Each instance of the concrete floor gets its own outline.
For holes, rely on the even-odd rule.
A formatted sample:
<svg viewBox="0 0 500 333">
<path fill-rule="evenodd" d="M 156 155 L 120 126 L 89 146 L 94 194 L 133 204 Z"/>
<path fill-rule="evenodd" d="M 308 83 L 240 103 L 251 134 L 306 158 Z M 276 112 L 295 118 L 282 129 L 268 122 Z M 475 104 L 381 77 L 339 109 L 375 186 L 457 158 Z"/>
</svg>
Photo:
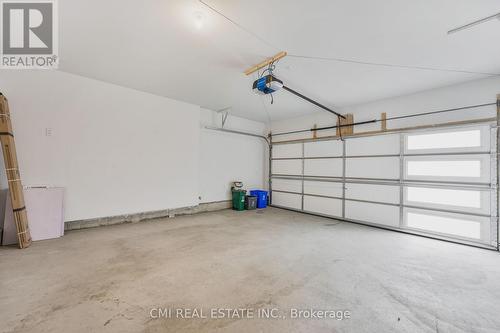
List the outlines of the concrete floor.
<svg viewBox="0 0 500 333">
<path fill-rule="evenodd" d="M 500 253 L 484 250 L 276 209 L 261 211 L 239 212 L 225 211 L 69 232 L 61 239 L 37 242 L 24 251 L 5 247 L 0 249 L 0 331 L 5 332 L 297 332 L 497 332 L 500 328 Z M 254 308 L 278 308 L 285 317 L 292 308 L 349 310 L 352 318 L 341 321 L 331 319 L 150 319 L 150 308 L 170 308 Z"/>
</svg>

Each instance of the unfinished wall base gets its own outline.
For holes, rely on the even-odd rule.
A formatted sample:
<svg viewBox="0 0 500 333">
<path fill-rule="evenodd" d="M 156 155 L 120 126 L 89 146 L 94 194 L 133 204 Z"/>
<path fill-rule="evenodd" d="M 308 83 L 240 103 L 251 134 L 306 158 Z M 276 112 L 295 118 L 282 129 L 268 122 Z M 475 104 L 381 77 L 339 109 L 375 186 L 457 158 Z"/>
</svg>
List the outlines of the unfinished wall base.
<svg viewBox="0 0 500 333">
<path fill-rule="evenodd" d="M 188 215 L 206 212 L 228 209 L 232 207 L 232 203 L 229 199 L 228 201 L 223 201 L 206 203 L 202 203 L 198 206 L 184 207 L 157 211 L 145 212 L 140 213 L 91 219 L 85 220 L 69 221 L 65 223 L 65 231 L 83 229 L 111 225 L 126 223 L 133 223 L 145 220 L 168 217 L 172 218 L 178 215 Z"/>
</svg>

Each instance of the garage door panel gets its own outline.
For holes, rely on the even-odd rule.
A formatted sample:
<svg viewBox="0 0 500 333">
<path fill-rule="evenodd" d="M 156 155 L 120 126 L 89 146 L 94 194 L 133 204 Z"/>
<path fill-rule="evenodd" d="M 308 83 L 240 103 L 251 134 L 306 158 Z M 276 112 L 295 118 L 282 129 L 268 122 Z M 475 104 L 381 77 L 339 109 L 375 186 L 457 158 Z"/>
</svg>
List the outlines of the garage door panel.
<svg viewBox="0 0 500 333">
<path fill-rule="evenodd" d="M 380 202 L 398 204 L 400 200 L 400 190 L 399 186 L 385 185 L 359 184 L 346 184 L 346 198 L 351 199 L 363 200 Z"/>
<path fill-rule="evenodd" d="M 388 227 L 415 234 L 428 235 L 483 247 L 497 247 L 498 224 L 495 216 L 498 203 L 496 192 L 497 178 L 497 166 L 490 152 L 496 150 L 497 129 L 484 124 L 476 126 L 449 127 L 410 131 L 406 133 L 368 136 L 355 138 L 346 137 L 344 142 L 337 140 L 303 143 L 303 159 L 280 164 L 273 163 L 273 173 L 304 175 L 300 180 L 274 183 L 276 189 L 289 192 L 302 192 L 295 195 L 278 194 L 273 203 L 307 212 L 349 220 Z M 277 152 L 283 156 L 291 156 L 299 153 L 298 148 L 289 148 L 284 152 Z"/>
<path fill-rule="evenodd" d="M 343 143 L 338 140 L 333 141 L 329 141 L 309 142 L 304 144 L 304 157 L 325 157 L 342 156 L 343 152 Z"/>
<path fill-rule="evenodd" d="M 272 174 L 291 175 L 301 175 L 302 173 L 302 160 L 273 160 L 272 163 Z"/>
<path fill-rule="evenodd" d="M 415 156 L 405 157 L 405 179 L 411 180 L 430 181 L 467 182 L 476 182 L 487 183 L 491 180 L 490 175 L 491 168 L 489 155 L 477 155 L 473 156 L 465 155 L 449 155 L 445 156 Z"/>
<path fill-rule="evenodd" d="M 346 201 L 345 206 L 345 214 L 346 218 L 361 221 L 389 226 L 394 227 L 399 227 L 399 207 L 380 204 L 366 203 L 362 202 Z"/>
<path fill-rule="evenodd" d="M 299 144 L 286 144 L 274 145 L 272 151 L 273 158 L 301 158 L 302 156 L 302 143 L 297 143 Z"/>
<path fill-rule="evenodd" d="M 393 180 L 399 179 L 400 169 L 399 162 L 399 157 L 368 157 L 366 158 L 350 158 L 346 159 L 346 177 L 359 178 L 395 179 Z"/>
<path fill-rule="evenodd" d="M 273 190 L 272 200 L 272 204 L 278 206 L 295 209 L 300 210 L 302 207 L 302 196 L 298 194 L 283 193 L 279 192 L 274 192 Z"/>
<path fill-rule="evenodd" d="M 399 135 L 395 134 L 393 135 L 384 135 L 356 138 L 346 140 L 346 156 L 376 155 L 395 155 L 399 154 L 400 150 L 400 139 Z"/>
<path fill-rule="evenodd" d="M 343 183 L 328 182 L 310 181 L 304 181 L 304 193 L 309 194 L 326 196 L 335 197 L 342 197 L 343 193 Z"/>
<path fill-rule="evenodd" d="M 300 180 L 281 179 L 277 178 L 273 178 L 272 181 L 272 189 L 275 190 L 290 192 L 294 192 L 301 193 L 302 191 L 302 181 Z"/>
<path fill-rule="evenodd" d="M 409 186 L 404 188 L 404 201 L 405 205 L 418 206 L 418 207 L 439 209 L 459 211 L 469 213 L 486 214 L 490 214 L 491 210 L 491 192 L 482 190 L 462 189 L 416 187 Z"/>
<path fill-rule="evenodd" d="M 334 217 L 342 217 L 342 200 L 329 198 L 309 196 L 305 195 L 304 198 L 304 210 L 310 212 L 326 215 Z"/>
<path fill-rule="evenodd" d="M 467 128 L 432 131 L 427 131 L 424 133 L 410 133 L 405 135 L 405 152 L 412 154 L 439 153 L 474 152 L 489 151 L 491 146 L 489 125 Z"/>
<path fill-rule="evenodd" d="M 342 159 L 306 159 L 304 162 L 304 176 L 313 176 L 336 177 L 342 177 L 343 171 L 342 173 L 343 165 Z"/>
<path fill-rule="evenodd" d="M 485 217 L 475 216 L 464 214 L 449 213 L 410 208 L 405 208 L 404 211 L 405 226 L 408 228 L 417 229 L 426 232 L 432 232 L 447 236 L 452 236 L 470 239 L 476 241 L 481 241 L 488 242 L 490 238 L 490 217 Z"/>
</svg>

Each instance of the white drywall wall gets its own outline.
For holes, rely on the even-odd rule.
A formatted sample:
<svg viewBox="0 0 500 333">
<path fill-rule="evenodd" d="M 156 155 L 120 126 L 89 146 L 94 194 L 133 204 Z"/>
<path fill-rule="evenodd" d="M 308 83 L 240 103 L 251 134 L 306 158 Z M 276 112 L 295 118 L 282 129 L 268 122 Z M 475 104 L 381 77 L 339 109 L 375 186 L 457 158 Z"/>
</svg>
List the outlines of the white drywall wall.
<svg viewBox="0 0 500 333">
<path fill-rule="evenodd" d="M 0 76 L 0 89 L 9 100 L 11 110 L 21 174 L 24 185 L 50 185 L 66 187 L 65 208 L 65 221 L 76 220 L 166 209 L 197 204 L 197 168 L 199 156 L 199 107 L 189 104 L 57 71 L 3 71 Z M 48 128 L 52 131 L 50 136 L 45 135 Z"/>
<path fill-rule="evenodd" d="M 265 176 L 265 171 L 267 167 L 267 145 L 264 140 L 259 138 L 226 133 L 205 129 L 205 125 L 221 127 L 221 115 L 214 112 L 202 109 L 201 116 L 202 131 L 200 137 L 200 156 L 199 173 L 201 202 L 209 202 L 227 200 L 231 198 L 230 188 L 232 181 L 242 181 L 247 190 L 267 188 Z M 225 128 L 262 135 L 265 135 L 266 126 L 262 123 L 229 115 L 225 123 Z"/>
<path fill-rule="evenodd" d="M 375 119 L 379 119 L 382 112 L 386 112 L 388 117 L 412 114 L 444 109 L 496 102 L 496 94 L 500 93 L 500 76 L 465 83 L 384 100 L 337 109 L 342 113 L 353 113 L 355 122 Z M 488 106 L 470 110 L 413 118 L 388 122 L 388 128 L 396 128 L 470 119 L 496 117 L 496 106 Z M 275 133 L 312 128 L 315 124 L 319 127 L 336 125 L 336 117 L 324 111 L 319 110 L 316 114 L 286 120 L 273 122 L 271 129 Z M 307 137 L 311 139 L 312 135 L 310 132 L 305 134 L 298 134 L 279 136 L 274 137 L 273 140 L 277 141 Z M 360 132 L 380 129 L 380 123 L 356 126 L 354 132 Z M 335 134 L 334 130 L 319 131 L 317 136 L 325 136 Z"/>
<path fill-rule="evenodd" d="M 48 185 L 65 187 L 65 221 L 69 221 L 136 213 L 197 205 L 200 201 L 209 202 L 229 199 L 229 181 L 241 180 L 250 187 L 261 188 L 264 183 L 264 171 L 267 162 L 265 143 L 260 139 L 204 130 L 204 125 L 220 125 L 220 118 L 213 112 L 194 105 L 58 71 L 4 71 L 0 72 L 0 90 L 9 99 L 23 184 L 27 186 Z M 225 126 L 248 132 L 264 134 L 265 124 L 230 116 Z M 1 188 L 7 188 L 2 160 L 0 182 Z"/>
</svg>

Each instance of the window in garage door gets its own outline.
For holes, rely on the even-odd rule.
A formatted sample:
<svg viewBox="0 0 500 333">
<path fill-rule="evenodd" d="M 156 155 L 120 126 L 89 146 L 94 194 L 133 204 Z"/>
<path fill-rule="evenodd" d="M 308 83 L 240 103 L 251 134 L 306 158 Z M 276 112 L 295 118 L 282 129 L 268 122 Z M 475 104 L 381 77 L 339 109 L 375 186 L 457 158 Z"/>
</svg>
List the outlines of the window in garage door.
<svg viewBox="0 0 500 333">
<path fill-rule="evenodd" d="M 449 127 L 437 130 L 425 130 L 349 138 L 344 141 L 332 140 L 276 145 L 279 149 L 272 156 L 273 205 L 374 225 L 489 247 L 497 247 L 497 196 L 495 187 L 497 183 L 496 134 L 497 129 L 488 124 L 462 127 Z"/>
<path fill-rule="evenodd" d="M 405 181 L 415 181 L 417 186 L 405 186 L 404 193 L 403 227 L 410 229 L 433 233 L 462 239 L 494 244 L 496 240 L 496 220 L 493 219 L 496 203 L 492 204 L 492 198 L 496 198 L 492 189 L 492 184 L 496 183 L 496 177 L 492 177 L 492 170 L 497 170 L 493 162 L 497 160 L 491 158 L 492 149 L 491 144 L 491 130 L 489 126 L 477 126 L 479 127 L 453 129 L 423 133 L 411 133 L 405 134 L 404 141 L 405 146 L 404 169 Z M 445 184 L 438 188 L 425 186 L 424 183 L 438 183 Z"/>
</svg>

